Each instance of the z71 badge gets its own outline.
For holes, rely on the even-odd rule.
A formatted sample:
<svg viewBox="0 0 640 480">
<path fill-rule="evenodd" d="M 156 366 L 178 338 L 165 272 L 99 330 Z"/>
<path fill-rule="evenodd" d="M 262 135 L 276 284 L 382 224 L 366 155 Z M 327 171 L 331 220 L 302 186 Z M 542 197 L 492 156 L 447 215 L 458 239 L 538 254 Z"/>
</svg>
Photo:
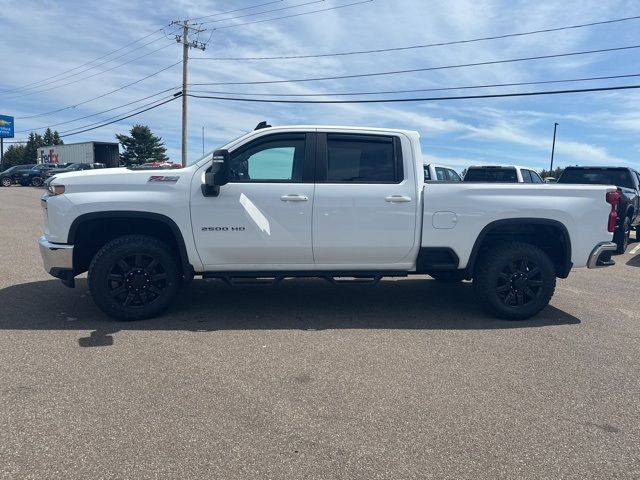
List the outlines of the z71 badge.
<svg viewBox="0 0 640 480">
<path fill-rule="evenodd" d="M 168 183 L 175 184 L 179 180 L 179 176 L 150 176 L 147 183 Z"/>
</svg>

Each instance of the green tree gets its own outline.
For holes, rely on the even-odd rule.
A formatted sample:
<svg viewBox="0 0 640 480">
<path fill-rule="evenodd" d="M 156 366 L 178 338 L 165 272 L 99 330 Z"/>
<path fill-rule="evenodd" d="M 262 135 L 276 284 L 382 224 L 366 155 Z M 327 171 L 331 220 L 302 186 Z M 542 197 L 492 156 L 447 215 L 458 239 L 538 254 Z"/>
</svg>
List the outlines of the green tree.
<svg viewBox="0 0 640 480">
<path fill-rule="evenodd" d="M 25 155 L 26 147 L 23 145 L 10 145 L 4 153 L 3 157 L 2 168 L 6 169 L 15 165 L 25 164 L 30 163 L 25 160 Z"/>
<path fill-rule="evenodd" d="M 53 133 L 51 129 L 47 128 L 43 136 L 43 140 L 44 146 L 50 146 L 54 144 L 53 141 Z"/>
<path fill-rule="evenodd" d="M 116 134 L 117 139 L 123 147 L 123 151 L 120 156 L 121 161 L 127 165 L 134 165 L 154 161 L 162 162 L 170 160 L 166 154 L 166 149 L 161 139 L 152 133 L 148 126 L 138 124 L 133 126 L 130 131 L 130 135 L 120 134 Z"/>
<path fill-rule="evenodd" d="M 561 167 L 557 167 L 552 171 L 544 169 L 540 171 L 540 175 L 543 179 L 547 177 L 552 177 L 556 179 L 558 179 L 564 170 L 565 169 Z"/>
<path fill-rule="evenodd" d="M 44 142 L 43 137 L 37 133 L 31 132 L 29 135 L 28 140 L 25 147 L 24 162 L 27 163 L 37 163 L 37 151 L 39 147 L 46 146 Z"/>
<path fill-rule="evenodd" d="M 63 145 L 64 143 L 57 130 L 53 132 L 53 145 Z"/>
</svg>

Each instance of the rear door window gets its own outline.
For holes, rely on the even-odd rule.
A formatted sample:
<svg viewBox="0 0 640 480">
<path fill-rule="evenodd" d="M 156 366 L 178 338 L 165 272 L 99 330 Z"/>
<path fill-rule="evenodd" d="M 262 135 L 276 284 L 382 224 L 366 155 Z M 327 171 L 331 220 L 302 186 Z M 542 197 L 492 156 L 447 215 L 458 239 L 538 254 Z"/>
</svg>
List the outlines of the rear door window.
<svg viewBox="0 0 640 480">
<path fill-rule="evenodd" d="M 458 173 L 451 169 L 447 169 L 448 177 L 449 177 L 449 181 L 458 182 L 462 181 L 461 177 L 458 174 Z"/>
<path fill-rule="evenodd" d="M 526 183 L 532 183 L 532 181 L 531 174 L 529 170 L 522 169 L 521 172 L 523 178 L 523 182 Z"/>
<path fill-rule="evenodd" d="M 328 133 L 327 138 L 327 182 L 334 183 L 399 183 L 403 180 L 401 157 L 399 153 L 399 140 L 389 136 L 346 134 L 334 134 Z"/>
<path fill-rule="evenodd" d="M 448 179 L 448 175 L 445 168 L 439 167 L 435 167 L 436 176 L 438 181 L 447 181 Z"/>
</svg>

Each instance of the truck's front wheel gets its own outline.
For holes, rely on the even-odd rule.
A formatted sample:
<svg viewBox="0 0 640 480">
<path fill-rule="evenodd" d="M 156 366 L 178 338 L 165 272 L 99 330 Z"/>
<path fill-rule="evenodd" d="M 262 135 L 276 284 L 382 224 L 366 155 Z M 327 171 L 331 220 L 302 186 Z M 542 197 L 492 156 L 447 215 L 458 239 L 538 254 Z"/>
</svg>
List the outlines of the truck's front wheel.
<svg viewBox="0 0 640 480">
<path fill-rule="evenodd" d="M 482 255 L 474 269 L 474 286 L 478 299 L 489 312 L 497 316 L 510 320 L 524 320 L 538 313 L 548 304 L 555 290 L 556 279 L 554 266 L 547 254 L 536 246 L 524 243 L 510 243 L 498 245 L 489 250 Z"/>
<path fill-rule="evenodd" d="M 180 284 L 180 276 L 176 259 L 167 245 L 154 237 L 142 235 L 128 235 L 117 238 L 103 246 L 93 258 L 88 271 L 88 283 L 93 298 L 98 307 L 109 315 L 121 320 L 137 320 L 156 316 L 168 307 L 178 291 Z"/>
</svg>

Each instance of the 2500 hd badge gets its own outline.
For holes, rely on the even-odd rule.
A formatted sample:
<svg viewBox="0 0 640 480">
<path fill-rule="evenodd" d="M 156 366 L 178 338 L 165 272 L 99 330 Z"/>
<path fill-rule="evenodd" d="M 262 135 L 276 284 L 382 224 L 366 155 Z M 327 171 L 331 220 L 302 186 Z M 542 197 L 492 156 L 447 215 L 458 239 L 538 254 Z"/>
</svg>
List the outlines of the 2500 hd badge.
<svg viewBox="0 0 640 480">
<path fill-rule="evenodd" d="M 245 231 L 245 227 L 237 226 L 233 226 L 229 227 L 225 226 L 212 226 L 210 227 L 205 226 L 201 227 L 202 232 L 203 231 Z"/>
</svg>

